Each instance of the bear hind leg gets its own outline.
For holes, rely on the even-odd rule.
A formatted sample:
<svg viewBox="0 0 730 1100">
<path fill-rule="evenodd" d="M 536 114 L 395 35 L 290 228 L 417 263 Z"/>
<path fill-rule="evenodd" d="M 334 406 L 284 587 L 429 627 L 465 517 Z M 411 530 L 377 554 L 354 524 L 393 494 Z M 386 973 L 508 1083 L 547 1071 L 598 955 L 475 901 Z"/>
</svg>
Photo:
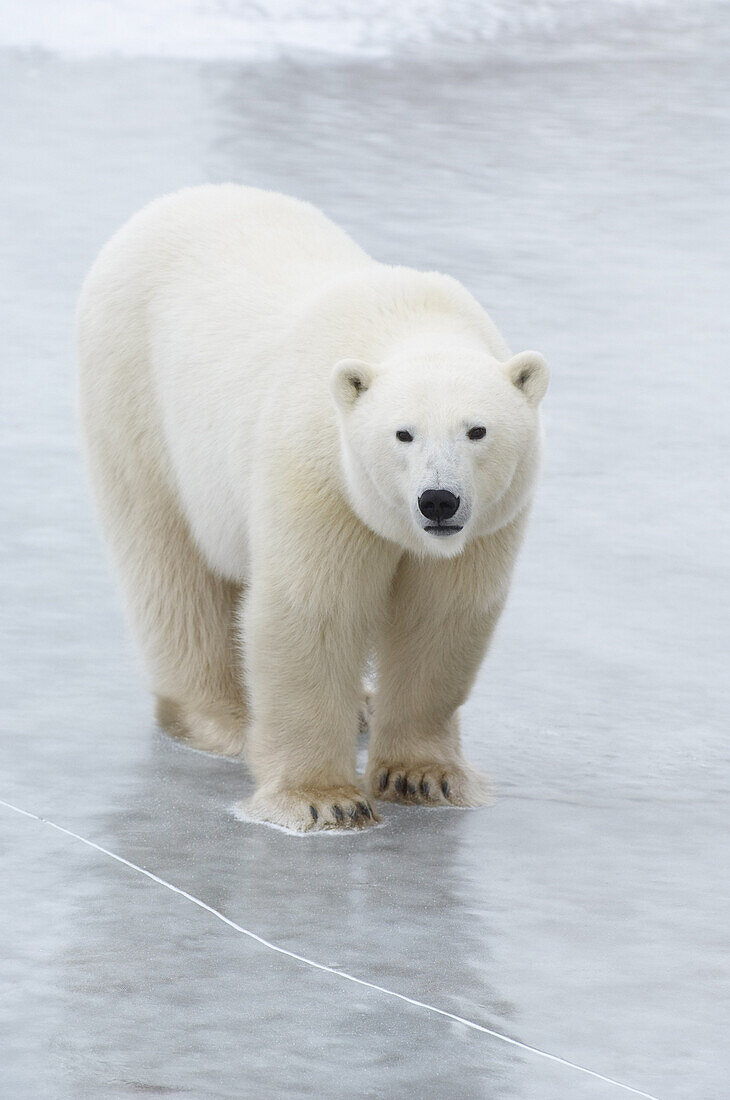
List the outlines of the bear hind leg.
<svg viewBox="0 0 730 1100">
<path fill-rule="evenodd" d="M 103 469 L 97 482 L 108 537 L 123 585 L 134 631 L 141 649 L 153 692 L 157 695 L 157 720 L 164 731 L 194 748 L 233 756 L 242 753 L 248 720 L 248 708 L 238 649 L 238 609 L 241 587 L 212 573 L 192 538 L 186 522 L 169 490 L 151 477 L 141 491 L 128 492 L 122 472 Z"/>
<path fill-rule="evenodd" d="M 159 726 L 169 735 L 192 748 L 229 756 L 242 755 L 249 717 L 237 642 L 237 617 L 240 589 L 210 572 L 188 533 L 175 525 L 174 544 L 167 544 L 167 554 L 173 551 L 177 566 L 172 572 L 161 557 L 152 629 L 147 631 L 145 648 L 157 698 L 156 717 Z M 148 598 L 146 612 L 153 609 Z"/>
</svg>

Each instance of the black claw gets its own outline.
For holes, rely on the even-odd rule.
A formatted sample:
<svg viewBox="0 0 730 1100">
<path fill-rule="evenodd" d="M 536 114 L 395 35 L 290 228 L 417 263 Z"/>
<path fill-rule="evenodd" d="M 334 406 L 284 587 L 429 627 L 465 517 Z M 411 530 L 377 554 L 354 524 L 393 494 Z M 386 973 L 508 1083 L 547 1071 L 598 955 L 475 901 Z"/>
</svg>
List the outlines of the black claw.
<svg viewBox="0 0 730 1100">
<path fill-rule="evenodd" d="M 334 805 L 332 808 L 336 820 L 340 822 L 344 820 L 344 813 L 339 805 Z"/>
<path fill-rule="evenodd" d="M 406 790 L 406 780 L 402 777 L 398 777 L 395 782 L 395 789 L 398 794 L 403 795 Z"/>
<path fill-rule="evenodd" d="M 379 790 L 384 791 L 388 785 L 389 777 L 389 770 L 380 775 L 379 784 Z"/>
<path fill-rule="evenodd" d="M 353 806 L 348 812 L 349 816 L 353 822 L 357 821 L 358 817 L 358 808 Z"/>
<path fill-rule="evenodd" d="M 426 780 L 421 780 L 420 785 L 420 789 L 422 794 L 426 797 L 428 797 L 430 793 L 430 785 Z"/>
<path fill-rule="evenodd" d="M 316 809 L 313 805 L 310 805 L 310 811 L 313 821 L 316 823 L 318 819 L 318 813 Z"/>
<path fill-rule="evenodd" d="M 415 785 L 410 782 L 408 782 L 406 787 L 408 795 L 411 797 L 414 797 L 416 793 L 416 789 Z"/>
<path fill-rule="evenodd" d="M 366 818 L 370 818 L 372 815 L 371 810 L 367 803 L 363 802 L 359 802 L 358 807 L 360 811 Z"/>
<path fill-rule="evenodd" d="M 441 789 L 444 797 L 448 797 L 449 793 L 449 788 L 448 781 L 444 778 L 441 783 Z"/>
</svg>

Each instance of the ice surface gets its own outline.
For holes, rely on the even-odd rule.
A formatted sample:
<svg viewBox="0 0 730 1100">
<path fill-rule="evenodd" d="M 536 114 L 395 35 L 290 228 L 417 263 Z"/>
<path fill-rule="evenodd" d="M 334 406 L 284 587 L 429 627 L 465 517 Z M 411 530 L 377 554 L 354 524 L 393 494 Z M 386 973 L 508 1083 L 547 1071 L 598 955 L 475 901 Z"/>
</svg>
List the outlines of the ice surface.
<svg viewBox="0 0 730 1100">
<path fill-rule="evenodd" d="M 730 113 L 726 24 L 708 4 L 686 34 L 643 35 L 648 9 L 638 6 L 607 39 L 589 34 L 568 61 L 535 39 L 526 58 L 488 47 L 395 61 L 335 60 L 315 65 L 311 54 L 258 63 L 60 57 L 6 51 L 0 68 L 3 150 L 0 290 L 4 619 L 0 796 L 58 822 L 164 877 L 275 943 L 538 1046 L 667 1100 L 723 1100 L 728 1095 L 730 992 L 728 873 L 728 449 L 730 430 L 728 284 Z M 378 258 L 448 271 L 464 281 L 487 307 L 515 350 L 537 346 L 551 362 L 545 474 L 508 608 L 463 719 L 468 755 L 494 777 L 498 800 L 489 810 L 451 814 L 386 808 L 388 827 L 335 844 L 304 842 L 233 819 L 228 809 L 251 789 L 241 766 L 180 749 L 155 733 L 84 483 L 76 442 L 71 317 L 80 280 L 103 240 L 142 202 L 181 185 L 225 178 L 285 190 L 317 202 Z M 264 951 L 178 897 L 38 823 L 0 809 L 3 870 L 0 970 L 11 990 L 0 1006 L 16 1037 L 3 1061 L 0 1096 L 117 1097 L 150 1090 L 196 1097 L 364 1095 L 559 1100 L 628 1094 Z"/>
</svg>

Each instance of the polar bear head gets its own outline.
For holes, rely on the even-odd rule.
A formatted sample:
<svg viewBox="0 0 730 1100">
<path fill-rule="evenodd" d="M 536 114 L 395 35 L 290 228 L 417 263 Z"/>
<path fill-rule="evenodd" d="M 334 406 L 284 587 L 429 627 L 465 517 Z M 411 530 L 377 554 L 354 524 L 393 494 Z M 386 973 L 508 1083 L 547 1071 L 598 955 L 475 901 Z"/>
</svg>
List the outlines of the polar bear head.
<svg viewBox="0 0 730 1100">
<path fill-rule="evenodd" d="M 505 361 L 495 359 L 480 347 L 450 343 L 443 345 L 404 345 L 375 365 L 355 358 L 337 362 L 329 382 L 338 415 L 343 471 L 350 501 L 357 514 L 373 531 L 415 553 L 449 558 L 461 552 L 470 539 L 494 532 L 514 518 L 530 498 L 538 468 L 540 445 L 539 405 L 548 385 L 548 368 L 539 353 L 528 350 Z"/>
</svg>

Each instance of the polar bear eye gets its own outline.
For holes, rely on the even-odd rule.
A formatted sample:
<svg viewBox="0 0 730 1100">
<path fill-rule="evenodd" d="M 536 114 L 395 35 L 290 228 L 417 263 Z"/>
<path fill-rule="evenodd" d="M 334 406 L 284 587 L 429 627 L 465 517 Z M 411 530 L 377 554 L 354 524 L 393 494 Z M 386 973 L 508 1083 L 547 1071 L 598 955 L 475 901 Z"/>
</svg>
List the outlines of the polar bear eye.
<svg viewBox="0 0 730 1100">
<path fill-rule="evenodd" d="M 409 443 L 413 441 L 413 437 L 409 431 L 405 430 L 399 430 L 395 433 L 398 440 L 405 443 Z"/>
<path fill-rule="evenodd" d="M 482 426 L 478 426 L 471 429 L 467 432 L 467 435 L 470 440 L 479 440 L 485 437 L 486 433 L 486 428 Z"/>
</svg>

